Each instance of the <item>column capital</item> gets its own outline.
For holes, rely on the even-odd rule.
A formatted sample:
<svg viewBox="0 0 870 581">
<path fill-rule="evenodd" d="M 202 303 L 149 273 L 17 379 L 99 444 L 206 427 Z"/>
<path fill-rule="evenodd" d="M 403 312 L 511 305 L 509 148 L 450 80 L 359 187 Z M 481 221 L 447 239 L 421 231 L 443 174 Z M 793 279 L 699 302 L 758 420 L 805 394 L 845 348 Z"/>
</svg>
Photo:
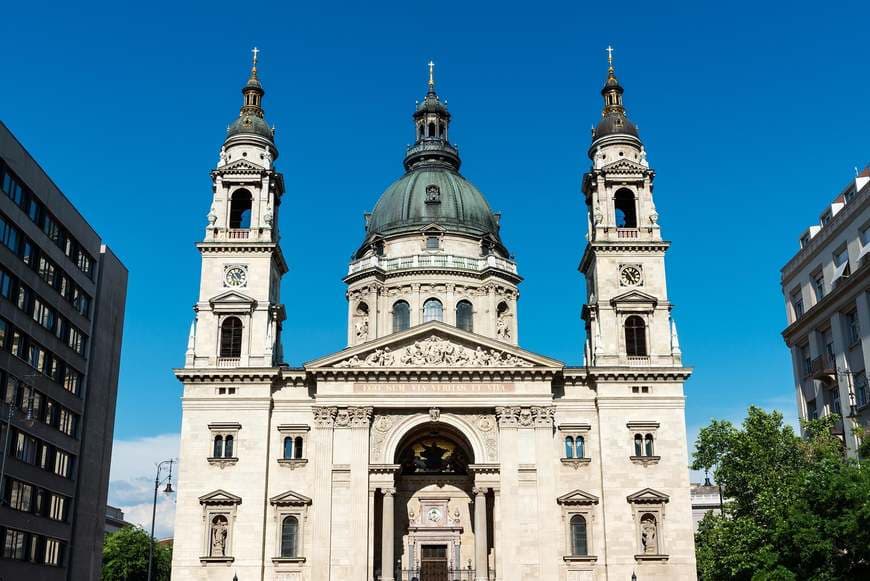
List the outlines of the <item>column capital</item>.
<svg viewBox="0 0 870 581">
<path fill-rule="evenodd" d="M 315 426 L 319 428 L 327 428 L 334 427 L 335 423 L 335 419 L 337 411 L 337 407 L 325 407 L 319 406 L 317 407 L 313 407 L 312 410 L 314 417 Z"/>
<path fill-rule="evenodd" d="M 489 487 L 479 487 L 475 486 L 472 490 L 475 496 L 483 496 L 489 491 Z"/>
<path fill-rule="evenodd" d="M 381 488 L 382 493 L 386 496 L 392 496 L 396 494 L 396 488 L 386 487 L 388 488 Z"/>
</svg>

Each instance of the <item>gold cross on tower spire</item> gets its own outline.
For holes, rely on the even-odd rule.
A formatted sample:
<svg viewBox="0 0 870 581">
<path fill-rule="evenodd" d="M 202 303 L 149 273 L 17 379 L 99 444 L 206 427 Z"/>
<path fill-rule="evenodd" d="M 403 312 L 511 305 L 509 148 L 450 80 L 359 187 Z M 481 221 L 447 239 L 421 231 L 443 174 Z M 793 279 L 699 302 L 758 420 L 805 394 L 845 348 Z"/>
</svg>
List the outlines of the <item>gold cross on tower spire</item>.
<svg viewBox="0 0 870 581">
<path fill-rule="evenodd" d="M 435 64 L 431 59 L 428 64 L 429 70 L 429 79 L 428 83 L 430 87 L 430 89 L 435 87 L 434 86 L 434 68 Z"/>
<path fill-rule="evenodd" d="M 606 50 L 608 54 L 608 63 L 610 70 L 613 70 L 613 61 L 612 57 L 613 49 L 610 45 L 606 48 Z"/>
<path fill-rule="evenodd" d="M 253 65 L 255 68 L 257 64 L 258 54 L 260 51 L 256 46 L 252 49 L 253 57 Z"/>
</svg>

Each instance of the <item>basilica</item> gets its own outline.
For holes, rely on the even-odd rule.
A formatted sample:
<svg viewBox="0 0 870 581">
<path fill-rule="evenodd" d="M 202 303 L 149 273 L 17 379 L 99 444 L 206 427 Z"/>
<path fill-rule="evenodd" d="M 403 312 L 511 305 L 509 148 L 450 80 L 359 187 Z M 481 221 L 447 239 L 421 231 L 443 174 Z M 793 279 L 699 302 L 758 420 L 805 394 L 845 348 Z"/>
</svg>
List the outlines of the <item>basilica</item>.
<svg viewBox="0 0 870 581">
<path fill-rule="evenodd" d="M 231 123 L 212 174 L 213 194 L 201 243 L 201 282 L 183 365 L 174 372 L 183 385 L 181 447 L 172 578 L 181 581 L 494 581 L 679 580 L 696 578 L 684 409 L 684 384 L 692 370 L 684 366 L 666 286 L 664 241 L 653 196 L 654 174 L 636 127 L 628 117 L 611 60 L 602 93 L 604 104 L 588 150 L 590 165 L 581 186 L 588 217 L 585 249 L 579 268 L 586 281 L 586 302 L 581 315 L 586 337 L 583 365 L 576 367 L 523 349 L 518 342 L 520 269 L 500 234 L 500 215 L 493 212 L 481 191 L 461 173 L 461 156 L 450 140 L 452 116 L 437 91 L 431 62 L 427 90 L 411 117 L 414 142 L 405 152 L 402 173 L 375 202 L 347 269 L 347 346 L 297 368 L 285 364 L 280 340 L 286 313 L 278 290 L 288 268 L 278 240 L 283 187 L 274 132 L 266 121 L 255 53 L 239 116 Z"/>
</svg>

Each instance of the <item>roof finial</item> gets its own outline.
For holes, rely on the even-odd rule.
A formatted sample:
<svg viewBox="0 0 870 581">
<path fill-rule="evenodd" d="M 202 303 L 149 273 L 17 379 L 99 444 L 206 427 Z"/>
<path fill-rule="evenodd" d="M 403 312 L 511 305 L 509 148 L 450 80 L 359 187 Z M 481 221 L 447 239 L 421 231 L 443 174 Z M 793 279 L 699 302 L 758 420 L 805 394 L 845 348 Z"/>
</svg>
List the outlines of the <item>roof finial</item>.
<svg viewBox="0 0 870 581">
<path fill-rule="evenodd" d="M 614 69 L 613 68 L 613 61 L 612 56 L 613 50 L 612 46 L 608 45 L 608 46 L 605 50 L 607 51 L 608 55 L 608 59 L 609 73 L 613 73 Z"/>
<path fill-rule="evenodd" d="M 252 50 L 253 57 L 252 62 L 252 66 L 255 68 L 257 64 L 258 54 L 261 51 L 255 46 Z"/>
<path fill-rule="evenodd" d="M 431 59 L 428 64 L 429 70 L 429 78 L 428 83 L 430 92 L 434 92 L 434 87 L 435 83 L 434 78 L 434 70 L 435 64 Z"/>
</svg>

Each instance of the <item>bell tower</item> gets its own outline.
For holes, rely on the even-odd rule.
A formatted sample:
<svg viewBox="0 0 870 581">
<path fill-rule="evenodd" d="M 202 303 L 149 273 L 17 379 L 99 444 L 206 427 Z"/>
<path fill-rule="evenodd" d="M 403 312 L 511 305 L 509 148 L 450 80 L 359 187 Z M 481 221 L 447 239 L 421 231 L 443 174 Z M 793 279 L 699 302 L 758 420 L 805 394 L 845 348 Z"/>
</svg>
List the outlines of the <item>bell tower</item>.
<svg viewBox="0 0 870 581">
<path fill-rule="evenodd" d="M 668 300 L 665 270 L 665 255 L 670 243 L 662 239 L 653 193 L 654 172 L 650 167 L 637 128 L 628 118 L 623 102 L 623 88 L 616 77 L 612 60 L 612 49 L 608 48 L 608 76 L 601 92 L 604 102 L 602 117 L 592 132 L 592 143 L 587 153 L 593 165 L 584 177 L 582 187 L 588 211 L 587 246 L 579 269 L 586 276 L 587 300 L 583 312 L 587 338 L 584 355 L 587 366 L 682 366 L 675 326 L 670 318 L 671 306 Z"/>
<path fill-rule="evenodd" d="M 279 204 L 284 191 L 283 176 L 273 168 L 279 153 L 274 141 L 274 130 L 266 123 L 262 106 L 264 91 L 258 77 L 257 64 L 258 49 L 255 48 L 249 79 L 243 88 L 243 104 L 238 118 L 229 125 L 216 168 L 211 172 L 213 198 L 207 218 L 204 240 L 196 245 L 202 256 L 200 295 L 194 308 L 196 315 L 190 333 L 185 361 L 185 368 L 214 367 L 274 367 L 282 361 L 280 333 L 285 314 L 279 295 L 280 280 L 288 270 L 279 245 L 277 222 Z"/>
</svg>

